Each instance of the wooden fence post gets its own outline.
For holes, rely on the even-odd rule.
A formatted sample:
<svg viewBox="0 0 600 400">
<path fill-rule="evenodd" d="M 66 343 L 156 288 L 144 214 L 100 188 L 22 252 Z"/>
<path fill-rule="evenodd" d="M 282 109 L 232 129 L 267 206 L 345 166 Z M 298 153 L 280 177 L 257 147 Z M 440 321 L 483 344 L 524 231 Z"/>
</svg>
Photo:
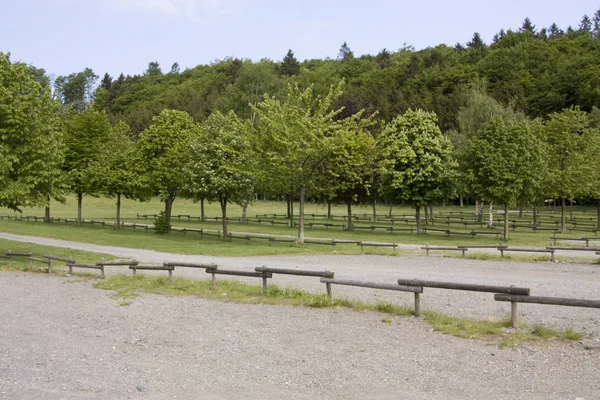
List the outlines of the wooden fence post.
<svg viewBox="0 0 600 400">
<path fill-rule="evenodd" d="M 514 328 L 518 328 L 519 323 L 518 322 L 518 303 L 513 301 L 512 303 L 511 301 L 511 315 L 512 327 Z M 511 285 L 511 287 L 514 287 L 514 285 Z"/>
<path fill-rule="evenodd" d="M 421 306 L 420 299 L 420 293 L 414 293 L 414 300 L 415 316 L 419 317 L 420 315 Z"/>
<path fill-rule="evenodd" d="M 268 292 L 268 280 L 267 276 L 263 271 L 262 281 L 263 291 L 263 295 L 266 295 Z M 263 266 L 263 268 L 266 268 L 266 266 Z"/>
</svg>

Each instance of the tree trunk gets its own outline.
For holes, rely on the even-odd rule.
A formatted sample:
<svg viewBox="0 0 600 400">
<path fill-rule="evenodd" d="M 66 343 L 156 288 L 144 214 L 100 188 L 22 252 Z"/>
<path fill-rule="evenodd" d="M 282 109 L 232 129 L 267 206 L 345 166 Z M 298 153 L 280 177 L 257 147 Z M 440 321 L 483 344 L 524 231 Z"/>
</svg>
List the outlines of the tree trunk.
<svg viewBox="0 0 600 400">
<path fill-rule="evenodd" d="M 494 221 L 493 220 L 493 202 L 489 202 L 489 209 L 488 224 L 488 228 L 493 228 Z"/>
<path fill-rule="evenodd" d="M 347 225 L 347 229 L 348 231 L 352 231 L 353 229 L 352 210 L 351 202 L 348 202 L 347 205 L 347 221 L 348 219 Z"/>
<path fill-rule="evenodd" d="M 424 206 L 425 216 L 425 226 L 428 226 L 429 222 L 429 210 L 427 205 Z"/>
<path fill-rule="evenodd" d="M 330 220 L 331 220 L 331 207 L 332 203 L 331 200 L 328 200 L 327 203 L 327 219 Z"/>
<path fill-rule="evenodd" d="M 573 221 L 573 201 L 571 198 L 569 201 L 570 220 L 571 221 Z"/>
<path fill-rule="evenodd" d="M 374 197 L 372 203 L 373 217 L 373 221 L 374 223 L 377 219 L 376 204 L 376 198 Z"/>
<path fill-rule="evenodd" d="M 431 204 L 429 207 L 429 217 L 431 221 L 431 225 L 434 225 L 434 216 L 433 207 Z"/>
<path fill-rule="evenodd" d="M 247 213 L 248 201 L 246 200 L 245 202 L 244 200 L 242 212 L 241 223 L 247 223 Z"/>
<path fill-rule="evenodd" d="M 533 208 L 533 225 L 536 226 L 538 225 L 537 218 L 537 209 L 534 205 Z"/>
<path fill-rule="evenodd" d="M 599 229 L 600 231 L 600 199 L 598 199 L 597 202 L 597 229 Z"/>
<path fill-rule="evenodd" d="M 422 232 L 421 222 L 420 213 L 420 206 L 416 206 L 415 208 L 416 210 L 415 215 L 417 226 L 417 234 L 421 234 Z"/>
<path fill-rule="evenodd" d="M 464 197 L 462 191 L 459 195 L 459 197 L 460 207 L 463 208 L 464 206 Z"/>
<path fill-rule="evenodd" d="M 204 221 L 205 219 L 205 214 L 204 203 L 204 199 L 203 197 L 200 201 L 201 210 L 201 221 Z"/>
<path fill-rule="evenodd" d="M 480 223 L 482 222 L 483 207 L 483 203 L 478 200 L 476 200 L 476 221 Z"/>
<path fill-rule="evenodd" d="M 227 204 L 227 197 L 223 197 L 219 199 L 221 207 L 222 215 L 223 236 L 223 240 L 227 240 L 228 236 L 228 231 L 227 210 L 226 211 Z"/>
<path fill-rule="evenodd" d="M 291 214 L 290 200 L 290 196 L 289 193 L 286 197 L 287 209 L 287 217 L 290 218 Z"/>
<path fill-rule="evenodd" d="M 388 218 L 391 218 L 392 217 L 393 205 L 394 204 L 390 203 L 389 213 L 388 214 Z"/>
<path fill-rule="evenodd" d="M 120 230 L 121 228 L 121 195 L 119 192 L 117 195 L 117 200 L 116 207 L 117 205 L 116 214 L 116 220 L 115 229 Z"/>
<path fill-rule="evenodd" d="M 174 203 L 175 196 L 170 195 L 169 194 L 165 200 L 165 204 L 164 215 L 169 225 L 170 225 L 172 209 L 173 201 Z"/>
<path fill-rule="evenodd" d="M 508 205 L 506 202 L 504 205 L 504 239 L 505 241 L 508 240 L 509 236 L 508 211 Z"/>
<path fill-rule="evenodd" d="M 45 208 L 44 221 L 45 223 L 49 223 L 50 221 L 50 199 L 48 195 L 47 200 L 47 204 Z"/>
<path fill-rule="evenodd" d="M 77 197 L 78 209 L 77 223 L 80 224 L 82 220 L 82 193 L 77 193 Z"/>
<path fill-rule="evenodd" d="M 524 208 L 524 201 L 525 200 L 521 199 L 519 201 L 519 218 L 523 218 Z"/>
<path fill-rule="evenodd" d="M 294 203 L 292 198 L 290 198 L 288 216 L 289 214 L 290 223 L 290 227 L 294 227 L 295 226 L 294 215 Z"/>
<path fill-rule="evenodd" d="M 304 241 L 304 207 L 305 193 L 305 189 L 304 185 L 301 185 L 300 190 L 299 214 L 298 235 L 298 243 L 303 245 Z"/>
<path fill-rule="evenodd" d="M 561 200 L 561 231 L 563 234 L 566 230 L 566 214 L 565 216 L 566 200 L 564 196 L 563 196 Z"/>
</svg>

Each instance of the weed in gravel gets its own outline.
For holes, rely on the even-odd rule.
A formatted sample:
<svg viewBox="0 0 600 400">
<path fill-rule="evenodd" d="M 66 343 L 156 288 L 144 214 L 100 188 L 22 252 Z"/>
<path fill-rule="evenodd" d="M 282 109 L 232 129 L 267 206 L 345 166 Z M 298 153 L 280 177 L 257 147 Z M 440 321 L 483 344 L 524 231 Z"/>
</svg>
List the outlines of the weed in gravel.
<svg viewBox="0 0 600 400">
<path fill-rule="evenodd" d="M 480 339 L 492 335 L 501 335 L 504 333 L 503 328 L 507 328 L 511 326 L 511 320 L 507 319 L 496 321 L 480 321 L 457 318 L 449 316 L 433 311 L 425 311 L 423 314 L 426 322 L 430 324 L 435 331 L 437 331 L 459 337 L 466 338 Z"/>
<path fill-rule="evenodd" d="M 392 319 L 388 317 L 385 317 L 380 321 L 387 324 L 391 324 L 392 323 Z"/>
</svg>

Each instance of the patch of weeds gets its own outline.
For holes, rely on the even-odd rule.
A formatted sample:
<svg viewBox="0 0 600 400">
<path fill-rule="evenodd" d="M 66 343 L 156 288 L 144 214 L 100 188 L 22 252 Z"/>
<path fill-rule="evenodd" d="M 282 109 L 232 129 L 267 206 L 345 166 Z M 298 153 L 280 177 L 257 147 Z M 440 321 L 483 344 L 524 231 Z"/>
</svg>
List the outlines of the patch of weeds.
<svg viewBox="0 0 600 400">
<path fill-rule="evenodd" d="M 432 311 L 426 311 L 423 313 L 425 321 L 431 325 L 434 330 L 440 332 L 463 338 L 467 338 L 480 339 L 492 335 L 503 335 L 503 329 L 511 326 L 511 320 L 507 319 L 496 321 L 483 321 L 471 320 L 453 317 Z"/>
<path fill-rule="evenodd" d="M 385 318 L 382 318 L 381 322 L 388 324 L 391 324 L 392 323 L 392 319 L 388 317 L 383 317 Z"/>
</svg>

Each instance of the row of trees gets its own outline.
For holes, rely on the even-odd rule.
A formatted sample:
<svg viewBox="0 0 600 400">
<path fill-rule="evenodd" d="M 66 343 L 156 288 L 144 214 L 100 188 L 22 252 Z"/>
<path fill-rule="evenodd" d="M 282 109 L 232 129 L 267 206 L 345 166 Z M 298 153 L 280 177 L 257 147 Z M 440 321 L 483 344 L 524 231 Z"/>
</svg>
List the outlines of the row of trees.
<svg viewBox="0 0 600 400">
<path fill-rule="evenodd" d="M 123 121 L 111 125 L 109 114 L 90 107 L 75 110 L 61 107 L 51 97 L 48 87 L 37 79 L 31 68 L 21 63 L 12 63 L 8 55 L 0 54 L 0 125 L 2 162 L 0 166 L 0 205 L 12 208 L 43 204 L 48 206 L 51 199 L 62 201 L 68 192 L 77 193 L 80 220 L 83 194 L 103 194 L 116 197 L 118 221 L 121 197 L 144 200 L 158 194 L 164 202 L 164 223 L 169 224 L 173 202 L 179 197 L 220 203 L 223 216 L 223 232 L 227 233 L 227 204 L 236 203 L 245 208 L 259 193 L 266 196 L 300 200 L 298 240 L 304 240 L 304 204 L 307 198 L 346 204 L 348 209 L 348 229 L 352 229 L 351 216 L 353 204 L 374 204 L 379 199 L 411 202 L 416 210 L 417 230 L 421 232 L 421 210 L 453 198 L 467 195 L 477 200 L 497 203 L 505 206 L 505 237 L 508 238 L 508 205 L 518 201 L 535 207 L 547 197 L 565 199 L 600 199 L 600 135 L 588 114 L 576 108 L 569 108 L 543 119 L 532 120 L 491 98 L 481 82 L 473 85 L 465 95 L 467 100 L 458 113 L 458 128 L 443 135 L 434 112 L 409 110 L 385 123 L 363 110 L 353 113 L 338 105 L 343 93 L 343 81 L 331 86 L 325 95 L 318 95 L 312 85 L 302 90 L 298 84 L 290 84 L 283 99 L 266 96 L 251 106 L 252 115 L 242 119 L 234 112 L 215 111 L 199 124 L 185 111 L 164 109 L 140 135 L 134 135 Z M 290 218 L 294 222 L 292 202 L 288 202 Z"/>
</svg>

